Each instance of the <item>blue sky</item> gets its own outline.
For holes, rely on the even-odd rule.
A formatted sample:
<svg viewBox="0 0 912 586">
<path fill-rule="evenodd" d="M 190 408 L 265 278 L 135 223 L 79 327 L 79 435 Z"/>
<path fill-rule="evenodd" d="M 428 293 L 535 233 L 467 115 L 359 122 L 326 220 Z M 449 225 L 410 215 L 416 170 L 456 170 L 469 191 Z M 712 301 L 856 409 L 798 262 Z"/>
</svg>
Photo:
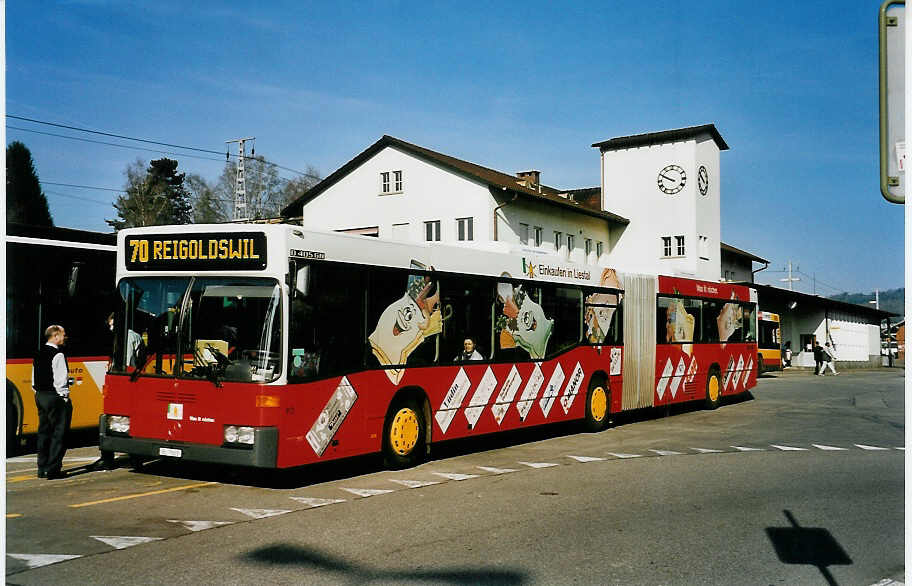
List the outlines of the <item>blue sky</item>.
<svg viewBox="0 0 912 586">
<path fill-rule="evenodd" d="M 384 134 L 506 172 L 530 168 L 541 169 L 543 183 L 564 189 L 599 185 L 598 151 L 589 145 L 613 137 L 714 123 L 732 150 L 722 153 L 722 240 L 772 261 L 769 269 L 758 274 L 758 282 L 777 284 L 789 259 L 802 271 L 795 289 L 823 294 L 894 288 L 903 285 L 903 211 L 879 194 L 877 114 L 877 17 L 880 1 L 774 2 L 460 2 L 269 3 L 75 0 L 7 2 L 7 114 L 167 143 L 223 151 L 225 139 L 256 135 L 256 153 L 285 167 L 302 170 L 311 164 L 326 176 Z M 18 139 L 30 147 L 41 181 L 120 190 L 128 163 L 163 156 L 137 143 L 121 148 L 49 136 L 12 127 L 126 144 L 120 141 L 7 118 L 7 143 Z M 44 184 L 54 219 L 59 226 L 106 231 L 116 193 Z M 180 162 L 180 169 L 215 180 L 225 158 L 160 147 Z"/>
</svg>

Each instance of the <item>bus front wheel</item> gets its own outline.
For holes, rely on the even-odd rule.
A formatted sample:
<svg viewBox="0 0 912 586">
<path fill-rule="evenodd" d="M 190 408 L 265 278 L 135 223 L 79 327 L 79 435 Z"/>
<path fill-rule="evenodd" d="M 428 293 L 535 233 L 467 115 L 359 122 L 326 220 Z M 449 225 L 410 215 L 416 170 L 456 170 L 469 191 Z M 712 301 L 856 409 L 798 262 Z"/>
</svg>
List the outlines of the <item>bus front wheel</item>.
<svg viewBox="0 0 912 586">
<path fill-rule="evenodd" d="M 424 412 L 415 400 L 411 399 L 396 403 L 390 410 L 385 420 L 383 436 L 383 454 L 386 465 L 391 468 L 398 469 L 414 466 L 420 462 L 425 452 L 425 429 Z"/>
<path fill-rule="evenodd" d="M 22 403 L 19 393 L 11 383 L 7 381 L 6 431 L 7 447 L 7 453 L 16 453 L 20 448 L 20 435 L 22 411 Z"/>
<path fill-rule="evenodd" d="M 604 378 L 600 377 L 594 377 L 589 386 L 586 397 L 585 410 L 585 430 L 591 432 L 599 432 L 606 428 L 609 420 L 610 404 L 610 391 Z"/>
<path fill-rule="evenodd" d="M 719 369 L 714 366 L 711 369 L 707 378 L 706 389 L 706 407 L 709 409 L 715 409 L 720 405 L 722 389 Z"/>
</svg>

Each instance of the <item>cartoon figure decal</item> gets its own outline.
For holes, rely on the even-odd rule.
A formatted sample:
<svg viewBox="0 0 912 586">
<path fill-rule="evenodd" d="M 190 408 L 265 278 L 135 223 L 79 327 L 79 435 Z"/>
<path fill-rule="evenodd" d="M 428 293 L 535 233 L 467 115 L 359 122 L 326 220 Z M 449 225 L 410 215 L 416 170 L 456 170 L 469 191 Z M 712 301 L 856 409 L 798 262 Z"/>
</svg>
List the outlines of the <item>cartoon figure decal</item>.
<svg viewBox="0 0 912 586">
<path fill-rule="evenodd" d="M 380 315 L 376 328 L 368 337 L 372 351 L 382 366 L 401 365 L 406 364 L 408 357 L 424 340 L 441 332 L 442 328 L 442 318 L 440 308 L 440 292 L 437 282 L 432 280 L 428 275 L 409 275 L 405 293 L 402 297 L 389 305 Z M 385 370 L 386 375 L 395 385 L 400 382 L 405 373 L 405 367 Z M 413 268 L 425 269 L 422 264 L 412 260 Z"/>
<path fill-rule="evenodd" d="M 587 328 L 586 336 L 589 342 L 600 344 L 604 342 L 611 325 L 616 308 L 623 296 L 622 294 L 594 293 L 586 297 L 585 321 Z M 622 285 L 614 269 L 607 268 L 602 271 L 600 285 L 604 287 L 622 289 Z M 616 307 L 606 307 L 610 305 Z"/>
<path fill-rule="evenodd" d="M 720 342 L 727 342 L 733 333 L 742 327 L 742 314 L 740 307 L 737 303 L 728 303 L 723 306 L 717 319 L 717 324 Z M 732 293 L 731 299 L 737 300 L 736 294 Z"/>
<path fill-rule="evenodd" d="M 546 317 L 541 306 L 520 286 L 502 282 L 497 285 L 497 299 L 501 307 L 501 314 L 497 319 L 496 328 L 499 332 L 500 348 L 519 347 L 526 351 L 532 359 L 544 358 L 555 321 Z M 509 274 L 505 273 L 501 276 L 509 278 Z"/>
<path fill-rule="evenodd" d="M 693 337 L 695 319 L 694 316 L 688 313 L 683 303 L 680 299 L 674 299 L 669 305 L 666 310 L 666 342 L 693 342 Z M 684 343 L 681 348 L 689 357 L 692 353 L 692 343 Z"/>
</svg>

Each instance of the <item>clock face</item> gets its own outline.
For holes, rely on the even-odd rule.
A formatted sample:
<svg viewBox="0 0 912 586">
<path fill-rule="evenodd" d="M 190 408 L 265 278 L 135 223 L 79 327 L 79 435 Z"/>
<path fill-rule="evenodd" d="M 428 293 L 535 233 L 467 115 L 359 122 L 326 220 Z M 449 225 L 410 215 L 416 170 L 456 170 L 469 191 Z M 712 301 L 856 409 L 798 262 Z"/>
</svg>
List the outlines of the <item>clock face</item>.
<svg viewBox="0 0 912 586">
<path fill-rule="evenodd" d="M 678 193 L 684 188 L 686 180 L 686 174 L 683 168 L 677 165 L 672 164 L 665 167 L 659 172 L 657 181 L 659 189 L 666 194 L 673 195 Z"/>
<path fill-rule="evenodd" d="M 701 194 L 705 196 L 708 192 L 709 182 L 708 173 L 706 167 L 701 165 L 698 170 L 698 187 Z"/>
</svg>

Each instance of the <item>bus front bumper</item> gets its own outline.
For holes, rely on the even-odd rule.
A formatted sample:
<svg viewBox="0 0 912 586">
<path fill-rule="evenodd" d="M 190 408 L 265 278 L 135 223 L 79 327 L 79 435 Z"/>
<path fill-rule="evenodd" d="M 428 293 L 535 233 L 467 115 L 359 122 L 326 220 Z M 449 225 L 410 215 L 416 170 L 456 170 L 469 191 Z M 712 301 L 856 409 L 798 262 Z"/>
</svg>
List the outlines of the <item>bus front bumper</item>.
<svg viewBox="0 0 912 586">
<path fill-rule="evenodd" d="M 278 440 L 278 429 L 273 427 L 256 428 L 254 433 L 255 437 L 254 444 L 248 448 L 241 448 L 140 438 L 110 434 L 105 427 L 105 415 L 101 414 L 99 425 L 99 447 L 102 452 L 120 452 L 135 456 L 154 458 L 164 458 L 236 466 L 243 466 L 261 468 L 275 468 L 277 462 Z"/>
</svg>

